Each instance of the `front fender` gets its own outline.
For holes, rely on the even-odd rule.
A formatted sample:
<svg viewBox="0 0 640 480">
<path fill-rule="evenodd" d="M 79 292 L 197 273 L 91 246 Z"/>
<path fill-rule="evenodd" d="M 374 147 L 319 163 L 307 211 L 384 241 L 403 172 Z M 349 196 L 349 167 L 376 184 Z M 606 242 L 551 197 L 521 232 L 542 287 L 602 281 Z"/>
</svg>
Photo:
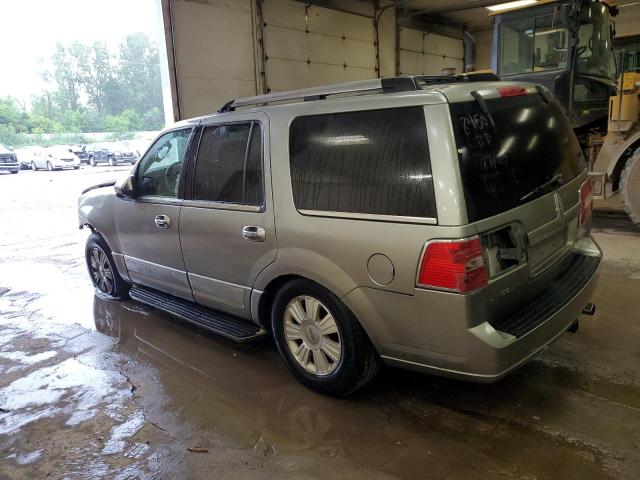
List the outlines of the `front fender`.
<svg viewBox="0 0 640 480">
<path fill-rule="evenodd" d="M 116 235 L 114 214 L 116 197 L 113 188 L 96 188 L 86 190 L 80 197 L 78 201 L 78 216 L 79 228 L 86 226 L 99 233 L 105 240 L 113 253 L 123 253 Z"/>
</svg>

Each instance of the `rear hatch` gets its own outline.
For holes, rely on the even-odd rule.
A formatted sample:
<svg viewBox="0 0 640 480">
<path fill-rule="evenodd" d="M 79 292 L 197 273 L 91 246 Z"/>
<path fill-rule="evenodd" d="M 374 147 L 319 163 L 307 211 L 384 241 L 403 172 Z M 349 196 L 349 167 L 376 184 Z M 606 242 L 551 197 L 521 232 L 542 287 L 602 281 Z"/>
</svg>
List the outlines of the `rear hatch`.
<svg viewBox="0 0 640 480">
<path fill-rule="evenodd" d="M 467 87 L 450 99 L 450 111 L 457 148 L 460 174 L 469 223 L 474 224 L 482 242 L 483 253 L 489 276 L 489 286 L 479 294 L 487 320 L 504 317 L 540 293 L 572 263 L 572 247 L 577 238 L 587 232 L 586 215 L 582 215 L 581 188 L 587 193 L 585 162 L 572 128 L 560 107 L 544 89 L 528 84 L 499 82 Z"/>
</svg>

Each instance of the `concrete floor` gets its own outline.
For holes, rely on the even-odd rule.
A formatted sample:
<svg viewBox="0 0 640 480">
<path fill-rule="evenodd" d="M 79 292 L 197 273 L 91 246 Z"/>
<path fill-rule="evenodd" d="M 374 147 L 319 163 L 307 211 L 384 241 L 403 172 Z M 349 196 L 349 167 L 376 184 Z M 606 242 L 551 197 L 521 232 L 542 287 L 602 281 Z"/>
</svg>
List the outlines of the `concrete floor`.
<svg viewBox="0 0 640 480">
<path fill-rule="evenodd" d="M 534 361 L 497 384 L 471 384 L 385 368 L 368 388 L 346 401 L 323 397 L 306 390 L 289 375 L 270 341 L 240 347 L 135 302 L 111 302 L 94 297 L 82 256 L 86 233 L 76 230 L 75 203 L 81 188 L 123 174 L 124 168 L 97 167 L 65 172 L 25 172 L 0 177 L 0 479 L 64 478 L 315 478 L 614 479 L 637 479 L 640 475 L 640 253 L 638 232 L 598 218 L 596 238 L 606 253 L 594 301 L 599 306 L 596 316 L 582 318 L 580 332 L 565 335 Z"/>
</svg>

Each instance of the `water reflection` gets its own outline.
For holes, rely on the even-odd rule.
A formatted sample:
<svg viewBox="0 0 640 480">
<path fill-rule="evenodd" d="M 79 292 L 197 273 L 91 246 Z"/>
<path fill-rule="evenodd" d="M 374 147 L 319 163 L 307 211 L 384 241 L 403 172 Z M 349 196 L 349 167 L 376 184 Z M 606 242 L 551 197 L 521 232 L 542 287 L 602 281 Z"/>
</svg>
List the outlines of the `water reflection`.
<svg viewBox="0 0 640 480">
<path fill-rule="evenodd" d="M 94 317 L 96 329 L 101 333 L 117 338 L 120 348 L 139 360 L 153 365 L 158 371 L 163 385 L 170 398 L 169 409 L 183 419 L 194 422 L 199 428 L 228 436 L 239 445 L 253 447 L 266 453 L 299 451 L 314 448 L 329 452 L 332 456 L 344 454 L 344 448 L 334 426 L 335 419 L 326 415 L 327 410 L 333 410 L 339 419 L 349 411 L 339 412 L 329 406 L 340 401 L 314 394 L 295 382 L 282 364 L 274 348 L 267 341 L 256 345 L 238 345 L 202 332 L 163 313 L 133 302 L 115 302 L 94 297 Z"/>
</svg>

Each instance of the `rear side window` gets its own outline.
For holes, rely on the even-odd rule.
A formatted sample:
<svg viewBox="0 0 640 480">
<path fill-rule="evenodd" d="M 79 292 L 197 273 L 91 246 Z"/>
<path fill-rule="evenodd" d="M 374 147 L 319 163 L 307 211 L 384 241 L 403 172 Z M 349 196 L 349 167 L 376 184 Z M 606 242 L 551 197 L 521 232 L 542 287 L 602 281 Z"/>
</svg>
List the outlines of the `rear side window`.
<svg viewBox="0 0 640 480">
<path fill-rule="evenodd" d="M 261 128 L 259 123 L 253 122 L 207 126 L 203 131 L 197 156 L 193 186 L 193 200 L 203 200 L 241 204 L 258 205 L 262 204 L 263 198 Z"/>
<path fill-rule="evenodd" d="M 574 178 L 585 169 L 583 156 L 573 131 L 566 117 L 556 102 L 551 100 L 547 105 L 538 94 L 484 100 L 495 125 L 495 129 L 476 101 L 456 103 L 450 105 L 468 216 L 470 221 L 483 219 L 519 206 L 549 192 Z"/>
<path fill-rule="evenodd" d="M 435 218 L 436 211 L 424 111 L 422 107 L 401 108 L 327 114 L 299 117 L 292 121 L 289 140 L 291 177 L 295 207 L 304 210 Z"/>
</svg>

